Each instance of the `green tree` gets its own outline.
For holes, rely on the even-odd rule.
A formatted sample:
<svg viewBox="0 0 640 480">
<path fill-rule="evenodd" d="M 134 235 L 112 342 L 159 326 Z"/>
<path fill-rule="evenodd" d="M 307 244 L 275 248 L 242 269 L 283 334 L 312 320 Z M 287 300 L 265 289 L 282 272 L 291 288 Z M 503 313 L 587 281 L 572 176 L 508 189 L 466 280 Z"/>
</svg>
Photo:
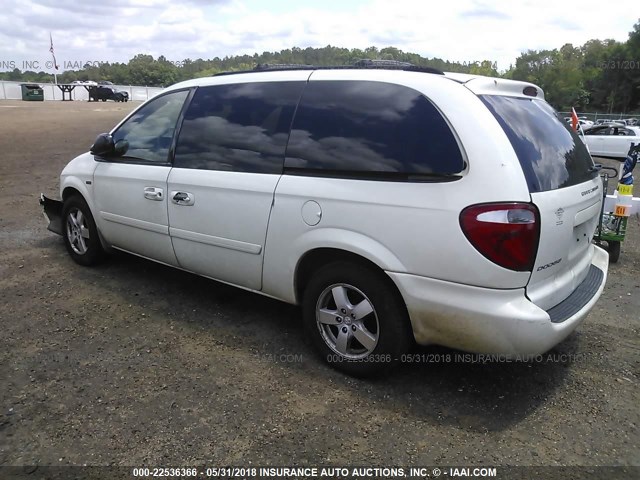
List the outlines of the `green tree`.
<svg viewBox="0 0 640 480">
<path fill-rule="evenodd" d="M 86 64 L 81 70 L 61 72 L 58 76 L 58 81 L 67 83 L 76 80 L 109 80 L 117 84 L 165 86 L 191 78 L 214 75 L 221 72 L 252 69 L 258 64 L 350 65 L 361 59 L 379 59 L 396 60 L 447 71 L 508 78 L 535 83 L 544 89 L 548 101 L 562 111 L 576 106 L 579 110 L 627 112 L 640 108 L 640 18 L 624 43 L 611 40 L 591 40 L 579 47 L 567 44 L 557 49 L 523 52 L 506 72 L 498 72 L 495 63 L 488 59 L 467 63 L 448 61 L 437 57 L 429 58 L 390 46 L 379 49 L 375 46 L 347 49 L 329 45 L 319 48 L 293 48 L 279 51 L 201 59 L 186 59 L 176 64 L 161 56 L 157 59 L 145 54 L 138 54 L 126 63 Z M 44 72 L 23 72 L 17 69 L 0 73 L 0 79 L 19 81 L 51 82 L 54 76 Z"/>
<path fill-rule="evenodd" d="M 629 79 L 631 91 L 630 96 L 630 109 L 636 109 L 640 108 L 640 19 L 634 26 L 632 31 L 629 34 L 629 38 L 626 43 L 630 69 L 629 75 Z"/>
</svg>

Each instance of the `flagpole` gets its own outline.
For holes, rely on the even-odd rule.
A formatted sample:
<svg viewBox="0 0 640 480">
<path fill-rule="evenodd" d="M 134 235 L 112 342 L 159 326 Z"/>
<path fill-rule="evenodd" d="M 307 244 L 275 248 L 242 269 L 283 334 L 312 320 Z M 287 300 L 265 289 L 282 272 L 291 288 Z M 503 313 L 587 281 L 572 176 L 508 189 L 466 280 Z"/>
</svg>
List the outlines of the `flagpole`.
<svg viewBox="0 0 640 480">
<path fill-rule="evenodd" d="M 50 33 L 50 52 L 52 56 L 53 60 L 53 65 L 55 69 L 54 74 L 54 82 L 56 86 L 58 84 L 57 77 L 57 72 L 58 68 L 59 68 L 55 57 L 52 36 L 51 31 Z"/>
</svg>

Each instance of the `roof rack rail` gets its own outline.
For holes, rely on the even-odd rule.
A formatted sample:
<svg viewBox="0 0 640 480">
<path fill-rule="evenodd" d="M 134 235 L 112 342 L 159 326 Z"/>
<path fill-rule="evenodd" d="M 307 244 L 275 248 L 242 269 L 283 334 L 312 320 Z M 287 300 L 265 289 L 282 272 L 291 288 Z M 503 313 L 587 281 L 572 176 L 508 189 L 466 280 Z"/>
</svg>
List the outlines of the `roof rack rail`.
<svg viewBox="0 0 640 480">
<path fill-rule="evenodd" d="M 444 75 L 444 72 L 438 69 L 430 67 L 418 66 L 411 63 L 392 60 L 383 60 L 361 59 L 350 65 L 328 66 L 322 66 L 303 64 L 271 64 L 267 63 L 257 64 L 253 70 L 233 71 L 217 73 L 213 76 L 220 76 L 261 71 L 259 72 L 274 71 L 301 70 L 319 70 L 342 69 L 381 69 L 411 71 L 435 74 Z"/>
<path fill-rule="evenodd" d="M 304 64 L 271 64 L 267 63 L 261 64 L 260 63 L 255 66 L 253 70 L 256 71 L 282 70 L 302 70 L 317 69 L 318 67 L 312 65 Z"/>
<path fill-rule="evenodd" d="M 373 59 L 361 59 L 355 62 L 353 66 L 365 68 L 393 68 L 410 67 L 414 67 L 415 65 L 409 62 L 404 62 L 395 60 Z"/>
<path fill-rule="evenodd" d="M 356 61 L 352 67 L 370 69 L 395 69 L 408 71 L 412 71 L 444 75 L 444 72 L 438 69 L 431 67 L 425 67 L 416 65 L 409 62 L 405 62 L 394 60 L 372 59 L 362 59 L 357 61 Z"/>
</svg>

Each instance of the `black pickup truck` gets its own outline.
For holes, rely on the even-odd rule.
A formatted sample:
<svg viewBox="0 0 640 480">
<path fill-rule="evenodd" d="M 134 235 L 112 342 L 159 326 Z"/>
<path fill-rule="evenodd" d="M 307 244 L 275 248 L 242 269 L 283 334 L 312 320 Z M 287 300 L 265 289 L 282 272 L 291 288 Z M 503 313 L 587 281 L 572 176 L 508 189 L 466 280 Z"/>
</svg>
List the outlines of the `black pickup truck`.
<svg viewBox="0 0 640 480">
<path fill-rule="evenodd" d="M 100 85 L 96 86 L 93 86 L 88 89 L 89 95 L 89 100 L 106 102 L 108 100 L 113 100 L 117 102 L 126 102 L 129 100 L 129 96 L 128 92 L 124 91 L 120 91 L 116 90 L 113 86 L 107 85 Z"/>
</svg>

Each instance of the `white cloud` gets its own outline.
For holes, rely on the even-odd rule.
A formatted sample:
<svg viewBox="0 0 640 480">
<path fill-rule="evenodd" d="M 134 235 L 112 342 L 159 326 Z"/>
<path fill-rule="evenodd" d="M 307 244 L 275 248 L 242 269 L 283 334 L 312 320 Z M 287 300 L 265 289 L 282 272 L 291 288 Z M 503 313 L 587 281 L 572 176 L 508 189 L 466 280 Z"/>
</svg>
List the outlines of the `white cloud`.
<svg viewBox="0 0 640 480">
<path fill-rule="evenodd" d="M 57 57 L 62 61 L 126 61 L 138 53 L 161 55 L 173 60 L 275 51 L 295 46 L 303 48 L 330 45 L 349 48 L 383 47 L 391 46 L 426 56 L 458 61 L 492 60 L 498 62 L 501 69 L 506 69 L 524 49 L 558 48 L 567 42 L 578 46 L 592 38 L 625 40 L 637 18 L 631 14 L 637 10 L 637 0 L 619 0 L 614 8 L 602 8 L 602 1 L 560 2 L 548 0 L 514 2 L 503 0 L 490 1 L 462 0 L 454 3 L 407 0 L 377 0 L 298 2 L 291 0 L 218 0 L 191 0 L 178 4 L 172 0 L 108 0 L 85 2 L 50 0 L 27 0 L 6 5 L 0 21 L 0 62 L 30 60 L 48 60 L 49 32 L 53 34 Z"/>
</svg>

